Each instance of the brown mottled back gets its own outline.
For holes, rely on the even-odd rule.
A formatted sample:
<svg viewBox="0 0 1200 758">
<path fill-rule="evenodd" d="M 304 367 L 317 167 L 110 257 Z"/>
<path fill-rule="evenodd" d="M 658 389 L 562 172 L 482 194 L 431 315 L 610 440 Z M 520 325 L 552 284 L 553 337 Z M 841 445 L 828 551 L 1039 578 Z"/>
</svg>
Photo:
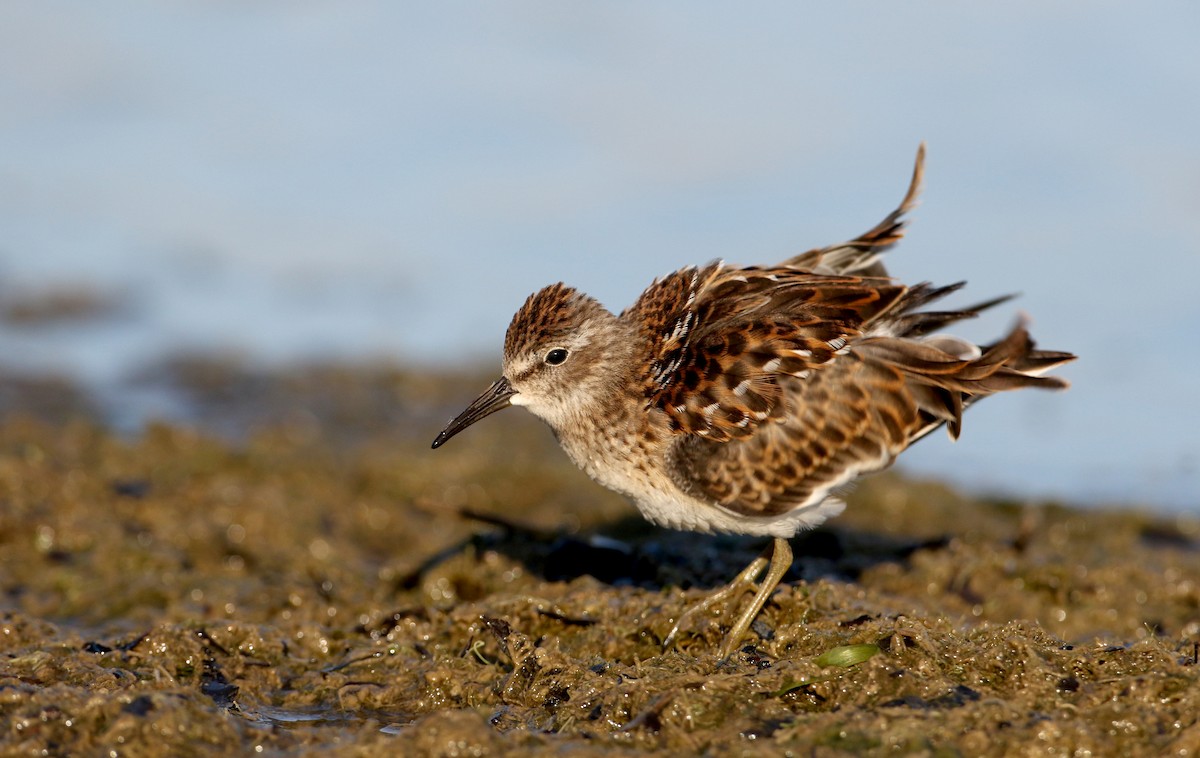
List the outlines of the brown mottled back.
<svg viewBox="0 0 1200 758">
<path fill-rule="evenodd" d="M 729 268 L 717 263 L 681 270 L 653 284 L 622 317 L 641 324 L 651 359 L 644 389 L 648 406 L 660 408 L 668 415 L 674 430 L 720 441 L 750 437 L 764 420 L 779 417 L 786 409 L 780 405 L 781 381 L 788 377 L 802 377 L 821 369 L 852 340 L 861 336 L 867 323 L 889 309 L 906 290 L 886 279 L 819 275 L 788 268 Z"/>
</svg>

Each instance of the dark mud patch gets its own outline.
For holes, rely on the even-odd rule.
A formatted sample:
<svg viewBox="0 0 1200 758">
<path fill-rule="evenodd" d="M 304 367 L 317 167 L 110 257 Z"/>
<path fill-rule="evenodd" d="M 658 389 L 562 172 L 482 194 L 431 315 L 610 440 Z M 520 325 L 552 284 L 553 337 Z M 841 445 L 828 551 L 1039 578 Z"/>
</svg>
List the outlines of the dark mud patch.
<svg viewBox="0 0 1200 758">
<path fill-rule="evenodd" d="M 36 418 L 56 426 L 64 425 L 72 421 L 100 419 L 100 411 L 94 398 L 70 379 L 58 375 L 25 371 L 16 371 L 0 366 L 0 420 L 16 415 L 28 418 Z"/>
<path fill-rule="evenodd" d="M 112 318 L 128 313 L 132 304 L 118 293 L 100 290 L 85 284 L 60 284 L 37 290 L 29 290 L 0 286 L 0 323 L 12 328 L 29 329 L 65 325 L 74 325 Z"/>
<path fill-rule="evenodd" d="M 503 414 L 434 454 L 427 445 L 443 419 L 431 410 L 376 428 L 365 408 L 399 394 L 410 405 L 436 381 L 377 376 L 375 390 L 321 389 L 331 404 L 297 428 L 287 415 L 310 391 L 302 380 L 280 401 L 281 423 L 252 424 L 236 442 L 178 426 L 158 425 L 131 439 L 116 438 L 92 422 L 10 420 L 0 427 L 0 753 L 59 755 L 293 754 L 329 750 L 348 755 L 717 753 L 722 754 L 1193 754 L 1200 749 L 1200 523 L 1196 519 L 975 501 L 938 485 L 879 476 L 858 488 L 844 516 L 796 542 L 796 564 L 737 654 L 722 662 L 713 655 L 736 609 L 717 608 L 685 629 L 677 646 L 665 651 L 660 643 L 684 609 L 742 568 L 762 547 L 756 540 L 679 534 L 656 529 L 571 467 L 544 428 L 519 414 Z M 333 428 L 338 412 L 352 421 L 352 435 Z"/>
</svg>

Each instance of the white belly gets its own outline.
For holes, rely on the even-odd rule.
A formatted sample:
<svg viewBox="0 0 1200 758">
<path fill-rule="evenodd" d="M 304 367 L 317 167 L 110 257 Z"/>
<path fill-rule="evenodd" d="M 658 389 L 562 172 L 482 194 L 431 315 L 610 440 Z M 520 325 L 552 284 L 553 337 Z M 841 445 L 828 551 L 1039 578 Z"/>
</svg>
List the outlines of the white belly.
<svg viewBox="0 0 1200 758">
<path fill-rule="evenodd" d="M 755 517 L 738 514 L 717 505 L 697 499 L 680 490 L 664 471 L 665 466 L 659 461 L 647 462 L 645 449 L 636 449 L 630 444 L 611 444 L 598 449 L 595 445 L 575 447 L 566 440 L 561 440 L 567 453 L 583 471 L 599 483 L 630 498 L 644 517 L 655 524 L 669 528 L 706 533 L 727 533 L 789 538 L 804 529 L 812 528 L 845 509 L 842 501 L 833 497 L 772 517 Z"/>
</svg>

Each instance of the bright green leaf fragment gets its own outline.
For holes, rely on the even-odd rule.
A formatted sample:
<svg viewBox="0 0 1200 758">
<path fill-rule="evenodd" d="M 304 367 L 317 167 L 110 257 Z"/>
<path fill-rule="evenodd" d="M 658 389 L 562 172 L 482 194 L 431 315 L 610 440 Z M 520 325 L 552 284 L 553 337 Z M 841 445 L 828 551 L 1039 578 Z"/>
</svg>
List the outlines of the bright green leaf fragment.
<svg viewBox="0 0 1200 758">
<path fill-rule="evenodd" d="M 817 658 L 815 662 L 822 667 L 836 666 L 841 667 L 850 667 L 860 664 L 881 652 L 878 645 L 868 643 L 835 647 L 825 652 Z"/>
<path fill-rule="evenodd" d="M 845 668 L 857 665 L 882 652 L 876 644 L 858 644 L 837 647 L 830 649 L 817 658 L 815 662 L 822 667 L 836 666 Z M 785 695 L 810 685 L 835 679 L 841 675 L 834 674 L 826 676 L 822 676 L 790 681 L 777 691 L 771 694 L 777 697 Z"/>
</svg>

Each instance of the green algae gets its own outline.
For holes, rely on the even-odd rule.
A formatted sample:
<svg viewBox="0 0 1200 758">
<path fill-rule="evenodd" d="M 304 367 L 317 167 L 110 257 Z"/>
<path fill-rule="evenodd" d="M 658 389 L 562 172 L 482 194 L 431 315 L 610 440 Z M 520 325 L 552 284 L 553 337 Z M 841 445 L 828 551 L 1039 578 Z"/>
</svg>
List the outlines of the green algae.
<svg viewBox="0 0 1200 758">
<path fill-rule="evenodd" d="M 981 502 L 939 485 L 881 475 L 858 487 L 844 516 L 795 541 L 796 564 L 739 651 L 727 662 L 713 655 L 737 608 L 718 607 L 683 630 L 674 649 L 660 643 L 685 607 L 738 572 L 762 547 L 756 540 L 673 533 L 644 524 L 626 503 L 574 471 L 544 428 L 519 414 L 503 415 L 432 454 L 441 401 L 472 382 L 367 370 L 358 391 L 353 372 L 323 371 L 269 380 L 234 372 L 235 385 L 272 398 L 270 421 L 242 421 L 227 370 L 192 377 L 197 393 L 212 392 L 244 434 L 234 442 L 181 426 L 153 425 L 133 439 L 116 437 L 92 421 L 10 419 L 0 426 L 0 753 L 51 755 L 348 754 L 483 755 L 660 753 L 1006 755 L 1193 755 L 1200 749 L 1200 521 L 1127 511 Z M 373 403 L 415 407 L 427 407 L 378 422 Z"/>
</svg>

